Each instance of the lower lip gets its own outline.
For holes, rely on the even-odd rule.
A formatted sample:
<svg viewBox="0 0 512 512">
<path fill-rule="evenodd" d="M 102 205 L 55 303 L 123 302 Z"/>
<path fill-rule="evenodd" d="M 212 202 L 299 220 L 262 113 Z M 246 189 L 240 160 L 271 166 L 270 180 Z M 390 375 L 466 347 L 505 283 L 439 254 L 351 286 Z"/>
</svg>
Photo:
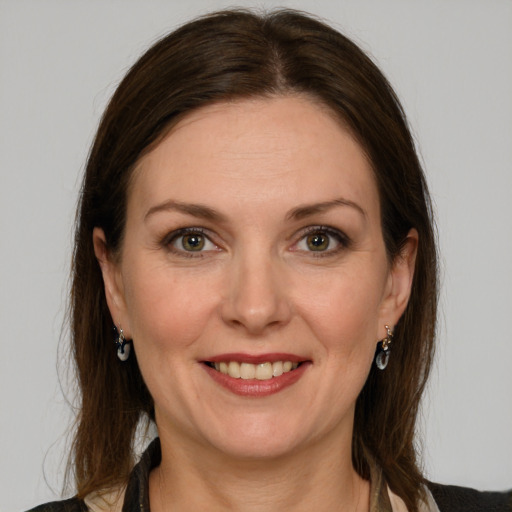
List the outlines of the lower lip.
<svg viewBox="0 0 512 512">
<path fill-rule="evenodd" d="M 279 392 L 297 382 L 303 375 L 311 363 L 304 362 L 294 370 L 284 373 L 280 376 L 266 380 L 233 378 L 214 369 L 207 365 L 203 364 L 203 366 L 210 376 L 219 384 L 233 393 L 241 396 L 256 397 L 265 397 Z"/>
</svg>

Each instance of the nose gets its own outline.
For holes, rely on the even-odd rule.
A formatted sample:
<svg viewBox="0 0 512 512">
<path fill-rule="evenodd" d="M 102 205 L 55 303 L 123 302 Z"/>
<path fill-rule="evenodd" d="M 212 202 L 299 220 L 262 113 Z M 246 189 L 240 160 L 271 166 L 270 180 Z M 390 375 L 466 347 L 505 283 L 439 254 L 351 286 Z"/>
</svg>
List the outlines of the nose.
<svg viewBox="0 0 512 512">
<path fill-rule="evenodd" d="M 279 261 L 273 261 L 271 256 L 255 252 L 241 256 L 233 264 L 229 278 L 229 291 L 222 304 L 222 318 L 227 324 L 244 330 L 250 335 L 258 335 L 287 324 L 290 320 L 292 312 L 290 301 L 287 292 L 283 269 Z"/>
</svg>

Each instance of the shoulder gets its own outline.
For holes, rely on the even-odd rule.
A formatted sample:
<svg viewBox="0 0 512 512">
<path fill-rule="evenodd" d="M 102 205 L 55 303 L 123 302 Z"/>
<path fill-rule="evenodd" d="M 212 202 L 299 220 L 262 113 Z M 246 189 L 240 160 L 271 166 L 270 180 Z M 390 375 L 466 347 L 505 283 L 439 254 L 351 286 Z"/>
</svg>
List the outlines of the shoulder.
<svg viewBox="0 0 512 512">
<path fill-rule="evenodd" d="M 86 505 L 83 500 L 76 498 L 72 498 L 64 500 L 52 502 L 40 505 L 27 512 L 88 512 L 88 509 Z"/>
<path fill-rule="evenodd" d="M 504 492 L 498 492 L 480 491 L 470 488 L 448 485 L 444 485 L 428 482 L 427 486 L 441 512 L 512 512 L 512 490 Z"/>
<path fill-rule="evenodd" d="M 121 512 L 124 506 L 128 506 L 128 510 L 149 511 L 149 474 L 152 468 L 157 466 L 161 459 L 160 442 L 157 437 L 150 444 L 132 471 L 126 486 L 115 487 L 98 493 L 94 492 L 87 495 L 83 500 L 76 497 L 60 501 L 56 501 L 40 505 L 26 512 Z"/>
<path fill-rule="evenodd" d="M 109 491 L 106 491 L 100 494 L 94 493 L 87 495 L 84 499 L 72 498 L 64 500 L 47 503 L 36 507 L 27 512 L 121 512 L 124 500 L 125 489 L 121 487 L 116 487 Z"/>
</svg>

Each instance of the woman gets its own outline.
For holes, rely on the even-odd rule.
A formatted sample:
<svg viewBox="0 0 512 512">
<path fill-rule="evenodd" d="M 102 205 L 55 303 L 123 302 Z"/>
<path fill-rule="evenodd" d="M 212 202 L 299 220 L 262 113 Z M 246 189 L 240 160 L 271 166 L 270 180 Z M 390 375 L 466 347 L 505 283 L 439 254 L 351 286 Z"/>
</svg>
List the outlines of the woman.
<svg viewBox="0 0 512 512">
<path fill-rule="evenodd" d="M 351 41 L 318 21 L 289 10 L 260 17 L 247 11 L 217 13 L 189 23 L 158 42 L 136 63 L 119 86 L 103 118 L 89 157 L 80 201 L 73 270 L 72 323 L 75 356 L 82 398 L 73 455 L 78 497 L 39 510 L 205 510 L 456 510 L 454 504 L 476 499 L 481 509 L 505 510 L 510 496 L 428 485 L 420 472 L 414 446 L 415 417 L 433 357 L 437 299 L 437 262 L 428 192 L 400 104 L 380 71 Z M 133 470 L 133 446 L 138 426 L 155 420 L 159 435 Z"/>
</svg>

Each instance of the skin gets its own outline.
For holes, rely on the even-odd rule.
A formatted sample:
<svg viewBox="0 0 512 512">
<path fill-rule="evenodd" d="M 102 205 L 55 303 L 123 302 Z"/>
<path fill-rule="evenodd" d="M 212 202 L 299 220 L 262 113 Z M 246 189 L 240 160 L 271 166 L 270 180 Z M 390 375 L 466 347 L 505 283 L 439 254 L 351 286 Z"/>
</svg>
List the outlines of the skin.
<svg viewBox="0 0 512 512">
<path fill-rule="evenodd" d="M 216 104 L 193 112 L 179 122 L 156 147 L 142 158 L 136 168 L 128 197 L 126 232 L 120 254 L 109 254 L 101 228 L 94 229 L 95 252 L 103 272 L 107 300 L 113 318 L 133 344 L 145 382 L 154 399 L 157 423 L 162 445 L 162 464 L 150 474 L 151 510 L 236 510 L 253 511 L 368 510 L 369 484 L 358 477 L 351 464 L 351 444 L 355 402 L 371 367 L 377 341 L 386 336 L 385 325 L 395 326 L 404 310 L 410 293 L 418 234 L 411 230 L 401 255 L 391 264 L 386 254 L 381 229 L 379 198 L 370 163 L 350 133 L 324 108 L 305 97 L 289 96 Z M 254 355 L 281 352 L 295 354 L 309 363 L 298 382 L 264 398 L 240 396 L 219 385 L 205 369 L 204 361 L 217 355 L 236 352 Z M 196 234 L 205 244 L 201 251 L 187 250 L 192 239 L 175 232 L 182 228 L 202 228 Z M 204 210 L 175 208 L 176 203 L 202 205 L 217 214 L 207 217 Z M 325 249 L 316 251 L 307 229 L 319 235 Z"/>
</svg>

